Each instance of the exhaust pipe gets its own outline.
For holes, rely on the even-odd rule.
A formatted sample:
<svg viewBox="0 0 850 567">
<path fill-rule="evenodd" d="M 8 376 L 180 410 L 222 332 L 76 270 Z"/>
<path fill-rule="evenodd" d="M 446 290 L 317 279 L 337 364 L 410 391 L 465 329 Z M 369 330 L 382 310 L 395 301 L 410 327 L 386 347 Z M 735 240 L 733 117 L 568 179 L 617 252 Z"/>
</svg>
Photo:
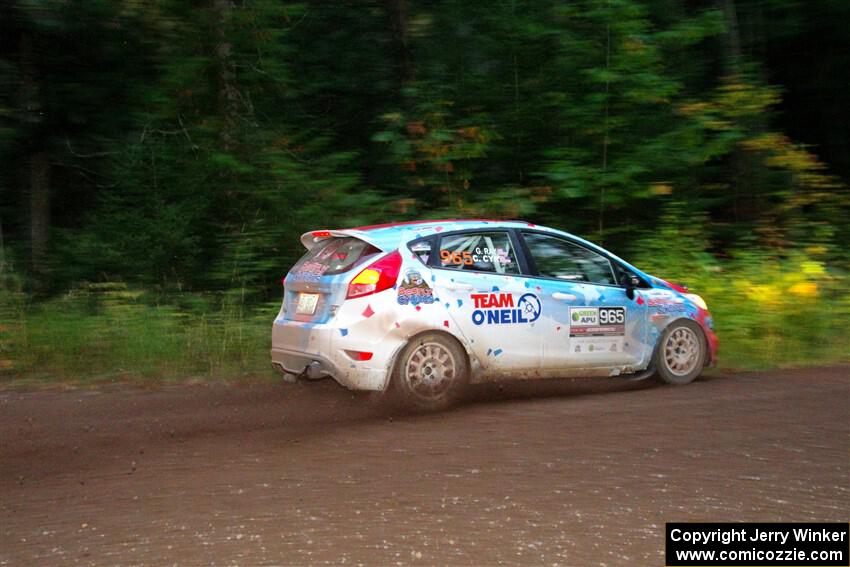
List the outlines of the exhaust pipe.
<svg viewBox="0 0 850 567">
<path fill-rule="evenodd" d="M 304 373 L 307 378 L 314 380 L 322 378 L 328 374 L 322 369 L 322 364 L 318 361 L 313 361 L 305 368 Z"/>
</svg>

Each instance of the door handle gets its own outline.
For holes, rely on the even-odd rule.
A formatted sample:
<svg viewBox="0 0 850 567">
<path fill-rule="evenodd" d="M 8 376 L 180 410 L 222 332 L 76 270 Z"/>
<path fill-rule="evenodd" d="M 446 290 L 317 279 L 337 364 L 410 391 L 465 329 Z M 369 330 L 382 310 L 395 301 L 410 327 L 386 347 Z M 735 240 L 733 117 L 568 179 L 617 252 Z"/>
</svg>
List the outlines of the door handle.
<svg viewBox="0 0 850 567">
<path fill-rule="evenodd" d="M 457 291 L 469 291 L 473 290 L 473 286 L 468 284 L 467 284 L 453 282 L 445 284 L 445 287 L 450 290 Z"/>
<path fill-rule="evenodd" d="M 578 300 L 577 296 L 561 292 L 552 292 L 552 297 L 557 300 L 574 302 Z"/>
</svg>

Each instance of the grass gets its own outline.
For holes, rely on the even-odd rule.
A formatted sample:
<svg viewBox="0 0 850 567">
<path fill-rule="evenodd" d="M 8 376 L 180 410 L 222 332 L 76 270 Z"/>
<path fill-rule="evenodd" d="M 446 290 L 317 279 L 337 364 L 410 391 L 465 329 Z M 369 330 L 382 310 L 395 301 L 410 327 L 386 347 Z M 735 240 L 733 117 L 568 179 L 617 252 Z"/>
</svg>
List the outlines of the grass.
<svg viewBox="0 0 850 567">
<path fill-rule="evenodd" d="M 89 286 L 48 302 L 33 303 L 21 293 L 0 292 L 0 383 L 8 386 L 64 383 L 79 384 L 119 381 L 162 382 L 195 379 L 211 380 L 270 379 L 276 376 L 269 364 L 270 326 L 279 306 L 277 302 L 248 307 L 239 290 L 215 295 L 180 295 L 163 302 L 120 284 Z M 721 343 L 720 367 L 727 369 L 764 369 L 849 362 L 850 358 L 850 293 L 845 279 L 828 273 L 820 263 L 804 258 L 778 260 L 748 257 L 720 264 L 686 258 L 675 261 L 656 256 L 645 261 L 649 271 L 672 281 L 685 281 L 708 302 Z"/>
<path fill-rule="evenodd" d="M 190 378 L 225 379 L 273 376 L 269 360 L 271 322 L 279 306 L 267 304 L 250 309 L 228 297 L 191 297 L 193 306 L 149 303 L 143 293 L 130 291 L 120 286 L 109 289 L 70 294 L 62 298 L 39 304 L 29 304 L 24 297 L 5 297 L 0 338 L 0 368 L 7 383 L 69 382 L 73 383 L 139 380 L 144 381 L 172 381 Z"/>
</svg>

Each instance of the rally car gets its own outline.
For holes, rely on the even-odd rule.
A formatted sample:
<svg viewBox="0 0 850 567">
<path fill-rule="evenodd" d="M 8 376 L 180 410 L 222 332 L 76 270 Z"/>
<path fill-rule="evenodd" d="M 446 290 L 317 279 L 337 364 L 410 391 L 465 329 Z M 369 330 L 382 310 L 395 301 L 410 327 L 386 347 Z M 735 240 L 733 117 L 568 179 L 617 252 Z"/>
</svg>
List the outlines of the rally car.
<svg viewBox="0 0 850 567">
<path fill-rule="evenodd" d="M 716 360 L 718 343 L 705 301 L 683 287 L 647 274 L 611 253 L 575 235 L 524 221 L 466 220 L 423 221 L 308 232 L 300 238 L 307 251 L 285 277 L 283 303 L 273 325 L 271 357 L 274 367 L 290 376 L 307 379 L 330 377 L 352 390 L 394 391 L 415 406 L 427 409 L 447 407 L 469 383 L 516 379 L 601 376 L 640 379 L 653 375 L 670 384 L 688 384 Z"/>
</svg>

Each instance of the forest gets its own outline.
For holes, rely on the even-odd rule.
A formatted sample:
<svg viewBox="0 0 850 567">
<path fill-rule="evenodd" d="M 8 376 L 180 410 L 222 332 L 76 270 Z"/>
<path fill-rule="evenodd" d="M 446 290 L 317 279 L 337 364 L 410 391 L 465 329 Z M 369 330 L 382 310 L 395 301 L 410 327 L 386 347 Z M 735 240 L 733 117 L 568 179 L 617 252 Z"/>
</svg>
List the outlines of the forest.
<svg viewBox="0 0 850 567">
<path fill-rule="evenodd" d="M 0 4 L 0 382 L 208 379 L 272 376 L 268 356 L 270 328 L 281 299 L 281 279 L 303 251 L 298 238 L 304 231 L 415 219 L 469 217 L 525 219 L 589 238 L 657 276 L 685 284 L 708 300 L 721 341 L 722 368 L 763 368 L 850 360 L 850 251 L 850 98 L 847 94 L 850 3 L 840 0 L 496 0 L 485 2 L 390 0 L 378 1 L 166 0 L 10 0 Z"/>
</svg>

